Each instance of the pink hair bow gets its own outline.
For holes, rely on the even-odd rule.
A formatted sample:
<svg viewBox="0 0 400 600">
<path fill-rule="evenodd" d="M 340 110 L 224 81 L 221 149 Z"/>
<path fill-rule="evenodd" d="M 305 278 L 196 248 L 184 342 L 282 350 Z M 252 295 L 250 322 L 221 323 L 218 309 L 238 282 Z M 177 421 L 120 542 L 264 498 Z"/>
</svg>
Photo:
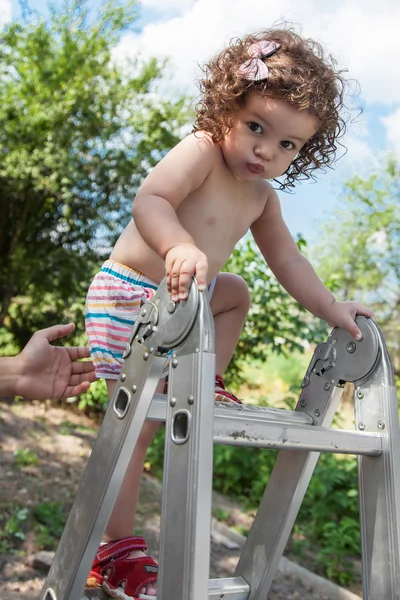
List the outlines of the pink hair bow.
<svg viewBox="0 0 400 600">
<path fill-rule="evenodd" d="M 249 46 L 248 52 L 253 57 L 248 60 L 239 67 L 238 71 L 241 76 L 247 80 L 252 81 L 260 81 L 268 78 L 269 71 L 267 65 L 262 60 L 274 54 L 279 49 L 281 45 L 275 41 L 267 40 L 256 42 Z"/>
</svg>

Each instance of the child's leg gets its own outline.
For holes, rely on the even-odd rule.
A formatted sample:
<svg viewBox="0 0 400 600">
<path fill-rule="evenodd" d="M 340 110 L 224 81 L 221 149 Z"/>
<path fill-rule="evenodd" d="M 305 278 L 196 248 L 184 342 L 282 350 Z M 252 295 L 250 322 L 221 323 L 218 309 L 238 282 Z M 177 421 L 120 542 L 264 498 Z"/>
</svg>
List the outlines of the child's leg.
<svg viewBox="0 0 400 600">
<path fill-rule="evenodd" d="M 245 282 L 240 276 L 230 273 L 223 272 L 217 276 L 215 287 L 210 303 L 211 310 L 214 317 L 215 335 L 216 372 L 221 375 L 226 369 L 231 359 L 239 339 L 250 305 L 250 296 L 249 291 Z"/>
<path fill-rule="evenodd" d="M 141 479 L 147 450 L 160 423 L 152 421 L 145 421 L 136 446 L 132 456 L 111 515 L 107 525 L 104 537 L 104 542 L 117 541 L 132 536 L 134 531 L 134 525 Z M 141 588 L 138 593 L 152 596 L 156 596 L 156 585 L 152 582 Z M 111 399 L 117 382 L 114 380 L 107 380 L 108 393 Z M 142 550 L 132 550 L 129 555 L 129 558 L 135 558 L 146 555 Z M 162 393 L 165 384 L 163 379 L 159 384 L 157 388 L 157 393 Z"/>
<path fill-rule="evenodd" d="M 121 539 L 132 535 L 134 530 L 134 523 L 139 492 L 140 482 L 142 476 L 147 449 L 161 423 L 153 421 L 145 421 L 136 446 L 129 463 L 128 468 L 121 487 L 104 535 L 104 541 L 109 541 Z M 114 380 L 107 380 L 107 385 L 110 399 L 111 398 L 117 382 Z M 163 384 L 158 391 L 162 394 Z"/>
<path fill-rule="evenodd" d="M 217 278 L 210 305 L 214 317 L 215 333 L 216 369 L 218 373 L 223 373 L 227 367 L 235 349 L 250 305 L 250 295 L 246 284 L 242 278 L 236 275 L 228 273 L 220 273 Z M 140 484 L 147 448 L 152 439 L 159 424 L 149 421 L 144 424 L 141 434 L 130 462 L 116 502 L 105 532 L 105 541 L 118 540 L 132 535 Z M 156 584 L 149 584 L 139 592 L 150 595 L 156 595 Z M 116 381 L 108 380 L 107 382 L 110 398 L 115 388 Z M 143 555 L 142 551 L 132 551 L 130 556 L 135 557 Z M 162 392 L 164 383 L 160 382 L 157 391 Z"/>
<path fill-rule="evenodd" d="M 102 585 L 111 596 L 125 600 L 143 593 L 152 596 L 156 595 L 157 566 L 152 559 L 144 554 L 145 542 L 140 536 L 134 536 L 134 522 L 140 484 L 147 448 L 153 437 L 159 423 L 147 421 L 144 425 L 133 453 L 113 510 L 106 528 L 104 543 L 98 550 L 88 578 L 88 585 Z M 92 283 L 88 292 L 85 310 L 85 321 L 92 358 L 96 368 L 96 376 L 106 378 L 110 399 L 115 389 L 117 377 L 121 369 L 123 351 L 128 340 L 142 303 L 151 298 L 158 286 L 139 273 L 112 261 L 106 261 Z M 157 391 L 162 391 L 165 382 L 161 382 Z"/>
</svg>

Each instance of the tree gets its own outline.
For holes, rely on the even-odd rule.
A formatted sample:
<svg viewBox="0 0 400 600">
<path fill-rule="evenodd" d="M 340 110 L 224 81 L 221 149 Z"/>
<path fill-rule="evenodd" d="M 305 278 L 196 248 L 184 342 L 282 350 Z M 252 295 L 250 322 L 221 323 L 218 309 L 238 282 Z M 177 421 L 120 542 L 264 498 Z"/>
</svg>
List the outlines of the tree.
<svg viewBox="0 0 400 600">
<path fill-rule="evenodd" d="M 337 210 L 335 220 L 323 227 L 323 243 L 316 248 L 314 252 L 319 274 L 326 280 L 331 288 L 336 288 L 338 298 L 359 299 L 373 308 L 378 322 L 383 329 L 395 363 L 399 370 L 399 339 L 400 323 L 399 319 L 400 297 L 400 218 L 398 209 L 400 197 L 399 166 L 393 157 L 389 157 L 386 164 L 379 170 L 366 179 L 356 176 L 346 183 L 342 209 Z"/>
<path fill-rule="evenodd" d="M 296 350 L 303 352 L 308 343 L 317 343 L 326 337 L 326 327 L 323 322 L 315 318 L 303 307 L 294 300 L 280 285 L 266 264 L 264 259 L 252 239 L 248 238 L 242 241 L 235 249 L 224 270 L 236 273 L 245 279 L 249 288 L 252 301 L 247 320 L 233 358 L 230 364 L 227 381 L 241 382 L 241 363 L 256 360 L 266 360 L 271 352 L 287 354 Z M 305 249 L 306 243 L 304 239 L 299 236 L 297 243 L 300 249 Z"/>
<path fill-rule="evenodd" d="M 125 71 L 112 60 L 112 50 L 124 29 L 132 24 L 135 18 L 135 0 L 121 8 L 112 0 L 89 24 L 88 9 L 83 0 L 71 3 L 66 1 L 60 11 L 53 11 L 49 18 L 37 20 L 29 12 L 22 22 L 11 22 L 0 34 L 0 83 L 2 91 L 0 110 L 0 254 L 0 323 L 18 334 L 20 343 L 25 343 L 34 328 L 40 326 L 45 319 L 38 309 L 45 295 L 57 313 L 78 299 L 82 302 L 94 269 L 93 264 L 101 261 L 129 218 L 132 200 L 142 179 L 162 155 L 179 141 L 179 129 L 189 119 L 186 102 L 182 97 L 173 102 L 159 100 L 154 94 L 154 86 L 161 77 L 161 66 L 155 59 L 141 65 L 137 60 Z M 25 325 L 18 316 L 22 311 Z"/>
</svg>

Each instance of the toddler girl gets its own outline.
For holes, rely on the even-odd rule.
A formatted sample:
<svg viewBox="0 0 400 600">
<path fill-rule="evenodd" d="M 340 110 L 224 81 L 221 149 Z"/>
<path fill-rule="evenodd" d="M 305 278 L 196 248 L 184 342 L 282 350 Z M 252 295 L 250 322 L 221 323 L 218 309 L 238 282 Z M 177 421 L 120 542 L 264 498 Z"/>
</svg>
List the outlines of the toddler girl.
<svg viewBox="0 0 400 600">
<path fill-rule="evenodd" d="M 224 388 L 222 377 L 235 349 L 250 303 L 249 293 L 244 280 L 233 274 L 220 272 L 239 240 L 250 230 L 268 265 L 287 292 L 312 313 L 332 326 L 345 327 L 357 340 L 362 338 L 354 319 L 357 314 L 372 316 L 369 309 L 355 302 L 338 302 L 320 280 L 308 260 L 300 253 L 283 220 L 278 195 L 270 182 L 282 176 L 281 187 L 293 187 L 298 180 L 308 178 L 318 169 L 333 164 L 338 138 L 344 133 L 345 124 L 340 114 L 343 104 L 344 80 L 318 43 L 285 29 L 272 29 L 235 40 L 206 65 L 193 133 L 181 141 L 151 172 L 144 181 L 133 203 L 133 217 L 89 289 L 86 308 L 86 325 L 97 376 L 106 378 L 111 397 L 121 368 L 123 349 L 142 302 L 152 297 L 165 275 L 172 301 L 185 300 L 193 275 L 202 291 L 208 289 L 215 326 L 217 378 L 215 383 L 216 399 L 231 402 L 239 401 Z M 144 539 L 132 535 L 139 485 L 147 447 L 155 431 L 156 424 L 147 421 L 136 447 L 106 531 L 104 542 L 97 554 L 90 576 L 112 596 L 126 600 L 141 594 L 156 596 L 156 565 L 145 553 Z"/>
</svg>

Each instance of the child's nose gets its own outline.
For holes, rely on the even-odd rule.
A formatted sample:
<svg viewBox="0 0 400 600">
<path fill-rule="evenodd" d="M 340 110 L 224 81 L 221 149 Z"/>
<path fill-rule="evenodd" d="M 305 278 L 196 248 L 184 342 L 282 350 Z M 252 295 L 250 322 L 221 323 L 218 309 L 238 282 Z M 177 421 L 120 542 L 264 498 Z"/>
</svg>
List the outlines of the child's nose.
<svg viewBox="0 0 400 600">
<path fill-rule="evenodd" d="M 259 144 L 255 150 L 255 154 L 261 159 L 266 161 L 270 161 L 273 157 L 272 145 L 266 142 L 262 144 Z"/>
</svg>

